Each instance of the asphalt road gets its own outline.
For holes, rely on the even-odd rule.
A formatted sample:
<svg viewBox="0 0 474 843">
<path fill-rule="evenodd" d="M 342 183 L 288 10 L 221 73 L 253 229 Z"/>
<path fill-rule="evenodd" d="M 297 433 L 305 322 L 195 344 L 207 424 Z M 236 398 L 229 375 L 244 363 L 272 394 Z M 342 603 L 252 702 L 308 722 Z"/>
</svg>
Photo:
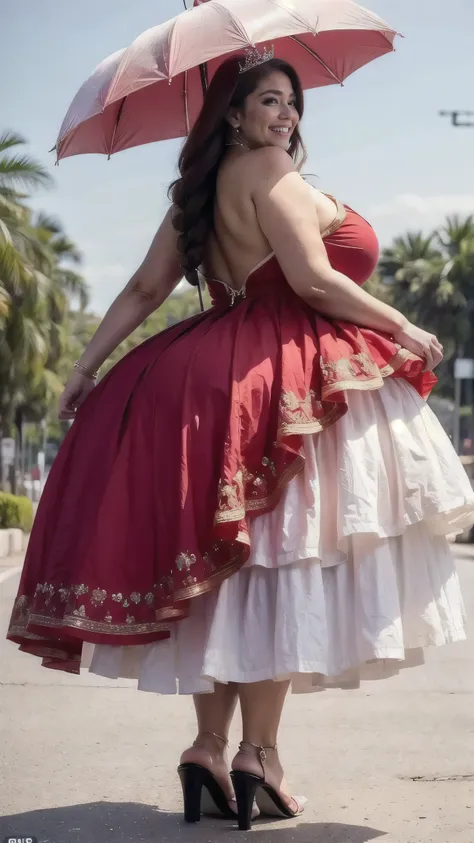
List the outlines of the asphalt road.
<svg viewBox="0 0 474 843">
<path fill-rule="evenodd" d="M 251 834 L 238 832 L 230 821 L 205 819 L 197 826 L 185 826 L 181 817 L 181 797 L 175 770 L 180 750 L 194 737 L 191 704 L 187 698 L 165 697 L 136 692 L 129 682 L 114 683 L 85 674 L 79 678 L 44 670 L 36 659 L 21 653 L 3 638 L 22 563 L 20 559 L 4 560 L 0 572 L 1 743 L 4 763 L 1 802 L 0 839 L 37 836 L 38 843 L 213 843 L 219 839 L 231 843 L 252 838 L 258 843 L 362 843 L 379 838 L 386 843 L 474 843 L 474 625 L 470 641 L 428 652 L 427 664 L 386 681 L 366 683 L 361 691 L 333 691 L 289 699 L 280 744 L 294 791 L 309 796 L 308 810 L 296 821 L 256 824 Z M 474 618 L 474 550 L 470 547 L 456 547 L 469 615 Z"/>
</svg>

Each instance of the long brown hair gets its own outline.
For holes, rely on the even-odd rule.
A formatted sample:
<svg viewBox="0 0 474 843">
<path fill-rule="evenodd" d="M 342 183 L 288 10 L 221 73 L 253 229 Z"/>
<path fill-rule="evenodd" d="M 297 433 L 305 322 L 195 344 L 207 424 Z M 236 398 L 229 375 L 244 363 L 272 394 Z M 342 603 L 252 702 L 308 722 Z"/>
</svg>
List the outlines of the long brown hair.
<svg viewBox="0 0 474 843">
<path fill-rule="evenodd" d="M 193 285 L 198 286 L 198 270 L 203 261 L 206 243 L 214 223 L 214 206 L 218 171 L 225 152 L 230 128 L 226 119 L 231 107 L 241 108 L 246 98 L 254 92 L 260 81 L 274 71 L 279 71 L 287 75 L 292 84 L 296 99 L 296 107 L 301 119 L 304 109 L 304 98 L 302 86 L 297 73 L 291 65 L 279 59 L 273 59 L 245 73 L 240 73 L 239 60 L 232 57 L 220 66 L 212 80 L 199 115 L 184 145 L 179 158 L 180 178 L 170 185 L 169 194 L 175 207 L 172 223 L 179 235 L 178 244 L 185 278 Z M 295 161 L 305 158 L 305 150 L 298 126 L 292 136 L 288 152 Z"/>
</svg>

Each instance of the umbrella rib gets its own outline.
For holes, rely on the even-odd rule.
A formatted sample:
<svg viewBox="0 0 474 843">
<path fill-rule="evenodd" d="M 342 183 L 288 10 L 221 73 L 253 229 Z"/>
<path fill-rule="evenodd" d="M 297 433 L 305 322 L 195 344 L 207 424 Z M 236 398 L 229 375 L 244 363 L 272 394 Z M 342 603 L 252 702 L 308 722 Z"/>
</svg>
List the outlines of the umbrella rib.
<svg viewBox="0 0 474 843">
<path fill-rule="evenodd" d="M 328 73 L 330 73 L 334 80 L 338 83 L 342 85 L 344 80 L 340 80 L 327 64 L 323 61 L 319 55 L 298 38 L 295 36 L 290 36 L 291 41 L 292 40 L 305 50 L 323 66 Z"/>
<path fill-rule="evenodd" d="M 189 135 L 190 129 L 189 111 L 188 102 L 188 72 L 187 69 L 184 73 L 184 104 L 185 112 L 186 130 L 186 134 Z"/>
<path fill-rule="evenodd" d="M 125 96 L 122 100 L 121 104 L 120 104 L 112 136 L 110 147 L 108 154 L 108 159 L 109 161 L 113 153 L 113 149 L 115 141 L 117 131 L 120 120 L 124 106 L 127 97 Z"/>
</svg>

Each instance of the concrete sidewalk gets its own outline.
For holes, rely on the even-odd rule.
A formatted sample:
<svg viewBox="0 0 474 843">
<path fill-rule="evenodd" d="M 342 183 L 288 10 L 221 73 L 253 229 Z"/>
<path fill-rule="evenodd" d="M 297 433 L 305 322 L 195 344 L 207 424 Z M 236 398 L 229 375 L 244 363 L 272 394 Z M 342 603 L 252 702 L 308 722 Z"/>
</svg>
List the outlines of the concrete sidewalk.
<svg viewBox="0 0 474 843">
<path fill-rule="evenodd" d="M 2 583 L 1 594 L 2 742 L 6 759 L 6 780 L 1 789 L 2 813 L 0 836 L 36 836 L 39 843 L 156 843 L 180 842 L 211 843 L 221 838 L 228 843 L 248 840 L 251 834 L 239 833 L 228 821 L 204 820 L 197 826 L 186 827 L 181 820 L 181 798 L 175 767 L 181 748 L 194 737 L 190 699 L 136 693 L 129 682 L 112 683 L 86 674 L 78 678 L 41 669 L 36 659 L 20 653 L 3 638 L 18 579 L 18 571 Z M 468 642 L 428 652 L 427 665 L 381 683 L 366 683 L 361 691 L 325 693 L 289 698 L 280 745 L 295 792 L 307 794 L 310 803 L 304 815 L 296 821 L 255 824 L 252 834 L 257 843 L 362 843 L 379 838 L 388 843 L 474 843 L 474 642 Z M 456 545 L 469 615 L 474 616 L 474 548 Z"/>
</svg>

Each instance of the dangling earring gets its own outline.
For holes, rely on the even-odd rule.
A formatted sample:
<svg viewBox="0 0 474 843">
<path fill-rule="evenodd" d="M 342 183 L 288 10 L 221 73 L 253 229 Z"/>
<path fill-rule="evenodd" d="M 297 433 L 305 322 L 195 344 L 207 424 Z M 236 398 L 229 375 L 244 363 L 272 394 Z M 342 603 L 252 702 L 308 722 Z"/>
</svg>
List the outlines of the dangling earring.
<svg viewBox="0 0 474 843">
<path fill-rule="evenodd" d="M 230 140 L 226 144 L 226 146 L 239 146 L 243 148 L 249 150 L 251 147 L 245 140 L 242 135 L 242 131 L 240 126 L 236 127 L 232 127 L 232 130 Z M 235 137 L 236 134 L 240 137 Z"/>
</svg>

